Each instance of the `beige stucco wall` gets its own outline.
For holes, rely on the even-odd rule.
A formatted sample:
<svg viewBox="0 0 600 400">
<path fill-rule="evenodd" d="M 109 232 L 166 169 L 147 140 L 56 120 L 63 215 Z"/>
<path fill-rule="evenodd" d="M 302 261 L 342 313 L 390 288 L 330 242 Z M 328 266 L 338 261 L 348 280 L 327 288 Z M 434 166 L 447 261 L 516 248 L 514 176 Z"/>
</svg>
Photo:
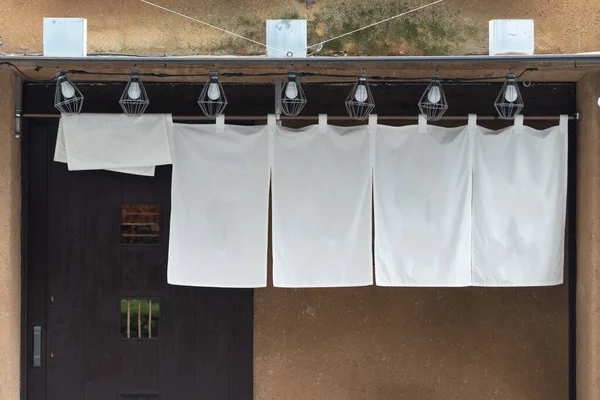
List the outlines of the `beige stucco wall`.
<svg viewBox="0 0 600 400">
<path fill-rule="evenodd" d="M 489 19 L 530 18 L 535 20 L 536 53 L 570 53 L 600 51 L 600 2 L 591 0 L 540 0 L 518 1 L 478 0 L 446 0 L 432 7 L 326 45 L 321 54 L 382 55 L 486 54 L 488 25 Z M 70 0 L 3 0 L 0 4 L 0 33 L 5 44 L 0 51 L 19 53 L 37 53 L 42 51 L 42 17 L 76 17 L 87 18 L 89 51 L 150 54 L 264 54 L 264 48 L 225 35 L 215 30 L 158 9 L 137 0 L 74 1 Z M 309 20 L 309 43 L 312 44 L 430 2 L 425 0 L 191 0 L 152 0 L 157 4 L 263 42 L 265 38 L 264 21 L 269 18 L 300 18 Z"/>
<path fill-rule="evenodd" d="M 11 70 L 0 67 L 0 399 L 5 400 L 19 399 L 20 383 L 20 276 L 20 189 L 20 154 L 19 141 L 14 136 L 14 107 L 13 103 L 14 85 L 14 76 Z"/>
<path fill-rule="evenodd" d="M 256 400 L 326 398 L 332 400 L 400 399 L 422 400 L 479 399 L 568 400 L 568 356 L 567 285 L 549 288 L 483 289 L 474 288 L 456 289 L 365 288 L 298 290 L 268 288 L 255 291 L 255 396 Z M 600 400 L 600 109 L 597 104 L 600 93 L 600 72 L 586 77 L 578 83 L 577 95 L 578 109 L 583 118 L 577 129 L 577 306 L 576 342 L 577 376 L 577 400 Z"/>
<path fill-rule="evenodd" d="M 577 135 L 578 144 L 577 177 L 578 181 L 577 216 L 577 244 L 578 268 L 577 291 L 577 388 L 578 400 L 600 400 L 600 111 L 597 100 L 600 95 L 600 73 L 587 76 L 578 83 L 577 92 L 578 109 L 584 117 L 579 124 Z"/>
<path fill-rule="evenodd" d="M 255 290 L 255 400 L 313 399 L 352 400 L 406 399 L 411 400 L 479 400 L 483 399 L 514 400 L 568 400 L 568 329 L 567 284 L 555 287 L 539 288 L 388 288 L 378 287 L 301 290 L 271 288 Z"/>
</svg>

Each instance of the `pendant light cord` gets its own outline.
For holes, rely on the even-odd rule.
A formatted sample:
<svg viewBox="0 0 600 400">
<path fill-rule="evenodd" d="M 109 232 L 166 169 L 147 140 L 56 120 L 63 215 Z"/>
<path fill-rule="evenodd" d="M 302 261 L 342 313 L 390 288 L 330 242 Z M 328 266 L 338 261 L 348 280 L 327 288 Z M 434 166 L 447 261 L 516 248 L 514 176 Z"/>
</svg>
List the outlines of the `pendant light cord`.
<svg viewBox="0 0 600 400">
<path fill-rule="evenodd" d="M 368 81 L 375 82 L 403 83 L 414 82 L 416 83 L 431 80 L 431 75 L 420 77 L 400 77 L 371 75 Z M 506 79 L 506 73 L 498 76 L 475 76 L 459 78 L 441 78 L 440 81 L 444 83 L 479 82 L 483 82 Z M 337 79 L 356 78 L 357 74 L 337 74 L 321 73 L 299 72 L 295 74 L 299 77 L 314 77 L 333 78 L 327 83 L 335 83 Z M 131 73 L 81 70 L 69 70 L 63 71 L 69 74 L 74 75 L 107 76 L 124 77 L 128 77 Z M 247 77 L 284 77 L 285 73 L 254 73 L 232 72 L 219 73 L 219 76 L 240 78 Z M 181 74 L 159 73 L 140 73 L 141 76 L 159 78 L 183 78 L 206 77 L 207 73 L 193 73 Z M 37 79 L 28 75 L 12 62 L 4 61 L 6 62 L 0 62 L 0 66 L 4 65 L 15 70 L 27 80 L 35 82 L 51 82 L 56 80 L 56 76 L 50 79 Z M 516 80 L 525 74 L 535 72 L 542 69 L 545 70 L 554 69 L 551 67 L 530 67 L 524 69 L 515 76 Z M 42 67 L 37 66 L 34 71 L 40 71 Z"/>
</svg>

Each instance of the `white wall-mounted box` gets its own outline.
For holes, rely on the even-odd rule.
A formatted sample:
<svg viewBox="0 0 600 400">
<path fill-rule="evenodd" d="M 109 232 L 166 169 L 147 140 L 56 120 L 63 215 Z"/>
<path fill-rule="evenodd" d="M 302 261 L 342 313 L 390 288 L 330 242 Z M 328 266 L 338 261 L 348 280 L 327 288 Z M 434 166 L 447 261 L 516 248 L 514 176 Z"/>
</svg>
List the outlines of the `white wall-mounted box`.
<svg viewBox="0 0 600 400">
<path fill-rule="evenodd" d="M 44 18 L 43 23 L 43 50 L 44 56 L 57 57 L 83 57 L 87 56 L 87 20 L 82 18 Z"/>
<path fill-rule="evenodd" d="M 534 55 L 534 20 L 530 19 L 512 19 L 510 20 L 493 20 L 489 21 L 489 55 Z"/>
<path fill-rule="evenodd" d="M 266 31 L 267 57 L 283 58 L 288 57 L 294 58 L 301 57 L 306 57 L 307 53 L 307 20 L 266 20 Z"/>
</svg>

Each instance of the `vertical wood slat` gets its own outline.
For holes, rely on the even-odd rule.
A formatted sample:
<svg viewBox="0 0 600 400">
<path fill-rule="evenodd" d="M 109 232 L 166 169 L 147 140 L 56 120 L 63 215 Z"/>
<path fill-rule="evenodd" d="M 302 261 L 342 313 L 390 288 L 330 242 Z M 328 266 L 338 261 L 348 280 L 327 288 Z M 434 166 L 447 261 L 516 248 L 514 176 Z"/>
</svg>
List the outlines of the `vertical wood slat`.
<svg viewBox="0 0 600 400">
<path fill-rule="evenodd" d="M 32 393 L 30 399 L 87 399 L 84 381 L 90 364 L 86 356 L 89 352 L 87 343 L 92 342 L 97 350 L 102 346 L 87 335 L 90 331 L 98 337 L 99 331 L 94 312 L 90 310 L 89 292 L 93 289 L 87 279 L 89 272 L 89 265 L 86 261 L 87 247 L 87 222 L 91 209 L 97 210 L 101 207 L 89 208 L 87 194 L 89 177 L 87 172 L 71 173 L 64 164 L 53 162 L 53 151 L 56 140 L 57 126 L 53 124 L 42 132 L 31 132 L 38 135 L 48 135 L 47 156 L 38 161 L 47 160 L 47 188 L 46 200 L 47 226 L 36 226 L 45 237 L 44 253 L 46 257 L 45 263 L 47 267 L 43 291 L 32 295 L 43 295 L 40 299 L 46 307 L 48 320 L 42 338 L 42 363 L 46 360 L 46 375 L 42 384 L 47 392 L 38 397 L 38 393 Z M 113 307 L 110 314 L 119 317 Z M 52 359 L 50 352 L 57 355 Z M 43 167 L 38 163 L 35 169 Z M 94 328 L 88 328 L 93 322 Z M 48 298 L 52 299 L 48 305 Z"/>
<path fill-rule="evenodd" d="M 23 155 L 24 170 L 23 177 L 28 180 L 24 188 L 26 205 L 23 223 L 27 226 L 25 248 L 27 252 L 27 296 L 26 341 L 28 353 L 23 363 L 27 368 L 27 374 L 23 377 L 26 384 L 26 390 L 29 399 L 46 399 L 47 388 L 46 363 L 47 357 L 42 357 L 42 368 L 34 368 L 30 361 L 33 344 L 33 337 L 30 327 L 36 325 L 47 327 L 47 260 L 52 258 L 53 249 L 48 246 L 50 236 L 46 235 L 49 223 L 48 198 L 50 155 L 53 136 L 47 130 L 45 126 L 36 121 L 25 125 L 22 147 L 27 153 Z M 47 342 L 42 340 L 42 354 L 48 354 L 49 350 L 46 346 Z M 42 335 L 50 335 L 49 331 L 43 330 Z M 68 240 L 60 243 L 66 245 Z M 80 352 L 80 348 L 74 347 Z"/>
<path fill-rule="evenodd" d="M 138 299 L 138 338 L 140 338 L 142 337 L 141 330 L 141 301 L 142 300 Z"/>
<path fill-rule="evenodd" d="M 130 338 L 131 336 L 131 301 L 129 298 L 127 301 L 127 338 Z"/>
<path fill-rule="evenodd" d="M 114 399 L 119 389 L 119 378 L 122 374 L 122 350 L 123 344 L 120 340 L 120 333 L 118 327 L 120 323 L 120 313 L 116 312 L 115 305 L 119 304 L 122 274 L 119 267 L 121 260 L 120 240 L 118 235 L 120 222 L 116 211 L 122 203 L 121 197 L 122 175 L 106 171 L 85 171 L 86 180 L 85 193 L 86 206 L 84 239 L 85 291 L 85 359 L 84 380 L 85 396 L 65 395 L 61 397 L 49 397 L 45 400 L 72 399 L 101 400 Z"/>
<path fill-rule="evenodd" d="M 137 338 L 143 338 L 142 321 L 141 310 L 142 312 L 142 305 L 143 299 L 134 299 L 132 300 L 137 301 L 137 307 L 138 311 L 137 322 L 138 331 Z M 131 305 L 132 299 L 128 299 L 127 300 L 127 309 L 126 332 L 126 336 L 128 339 L 131 338 Z M 152 312 L 153 300 L 148 300 L 148 332 L 147 337 L 152 339 Z"/>
<path fill-rule="evenodd" d="M 253 373 L 254 369 L 253 346 L 253 317 L 254 309 L 253 298 L 254 298 L 252 289 L 239 289 L 235 291 L 234 308 L 232 360 L 234 364 L 233 369 L 234 382 L 233 389 L 233 399 L 242 399 L 247 398 L 248 394 L 253 392 Z"/>
<path fill-rule="evenodd" d="M 149 314 L 148 319 L 148 337 L 151 338 L 152 338 L 152 300 L 149 300 L 148 307 Z"/>
</svg>

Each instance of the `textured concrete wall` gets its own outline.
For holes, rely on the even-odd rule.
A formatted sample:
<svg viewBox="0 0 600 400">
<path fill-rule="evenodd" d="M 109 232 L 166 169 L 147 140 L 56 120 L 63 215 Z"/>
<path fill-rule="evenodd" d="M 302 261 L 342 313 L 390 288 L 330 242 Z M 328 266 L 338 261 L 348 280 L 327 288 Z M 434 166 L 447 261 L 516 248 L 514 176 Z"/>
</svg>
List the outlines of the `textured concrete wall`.
<svg viewBox="0 0 600 400">
<path fill-rule="evenodd" d="M 14 76 L 11 70 L 0 67 L 0 361 L 0 400 L 19 400 L 20 384 L 20 277 L 21 270 L 20 265 L 20 158 L 19 141 L 14 138 L 14 106 L 13 102 L 14 88 Z"/>
<path fill-rule="evenodd" d="M 536 53 L 571 53 L 600 50 L 600 2 L 591 0 L 541 0 L 519 1 L 477 0 L 446 0 L 432 7 L 326 45 L 321 54 L 378 55 L 487 54 L 488 20 L 498 18 L 535 18 Z M 89 52 L 108 52 L 154 54 L 264 54 L 264 49 L 251 43 L 236 39 L 209 28 L 134 0 L 75 1 L 71 0 L 1 0 L 0 5 L 0 34 L 4 34 L 2 52 L 37 53 L 42 51 L 42 17 L 79 17 L 88 19 Z M 263 42 L 265 38 L 264 20 L 270 18 L 300 18 L 309 20 L 309 42 L 312 44 L 430 2 L 425 0 L 256 0 L 152 0 L 160 5 Z"/>
<path fill-rule="evenodd" d="M 600 93 L 600 73 L 584 77 L 578 84 L 577 91 L 578 110 L 582 113 L 583 118 L 578 127 L 577 172 L 577 255 L 578 259 L 577 300 L 577 400 L 600 400 L 600 109 L 597 104 Z"/>
<path fill-rule="evenodd" d="M 255 290 L 255 400 L 313 399 L 352 400 L 406 399 L 411 400 L 479 400 L 483 399 L 540 400 L 568 400 L 568 329 L 567 284 L 555 287 L 537 288 L 385 288 L 375 287 L 340 289 L 291 290 L 270 288 Z M 599 399 L 598 395 L 584 400 Z"/>
</svg>

